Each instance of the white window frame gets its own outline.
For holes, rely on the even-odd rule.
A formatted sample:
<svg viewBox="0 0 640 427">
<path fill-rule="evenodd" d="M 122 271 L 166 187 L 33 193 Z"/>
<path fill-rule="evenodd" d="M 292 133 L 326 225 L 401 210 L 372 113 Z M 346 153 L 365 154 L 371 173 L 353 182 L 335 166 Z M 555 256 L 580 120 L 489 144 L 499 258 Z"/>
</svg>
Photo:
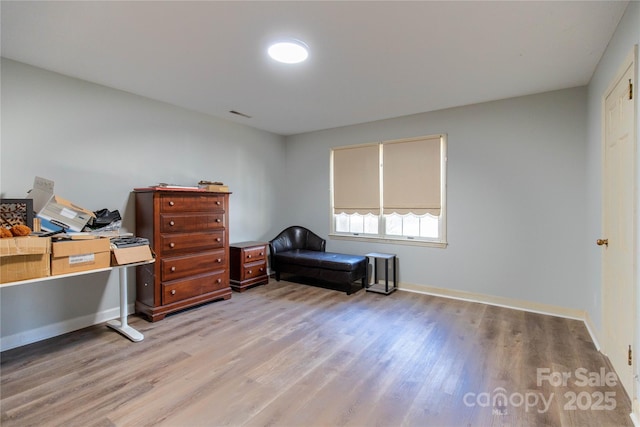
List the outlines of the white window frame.
<svg viewBox="0 0 640 427">
<path fill-rule="evenodd" d="M 342 240 L 376 242 L 411 245 L 441 248 L 447 248 L 447 185 L 446 181 L 447 171 L 447 134 L 426 135 L 427 138 L 436 136 L 440 136 L 441 150 L 441 192 L 441 209 L 438 222 L 439 230 L 439 238 L 431 238 L 412 236 L 407 236 L 387 235 L 383 233 L 386 229 L 385 216 L 382 210 L 382 205 L 378 219 L 378 234 L 374 235 L 370 234 L 343 232 L 336 232 L 336 225 L 333 202 L 334 198 L 333 194 L 334 190 L 333 174 L 333 157 L 334 149 L 331 149 L 330 162 L 330 206 L 329 210 L 330 226 L 329 238 Z M 381 196 L 381 205 L 383 197 L 382 182 L 384 170 L 382 164 L 380 164 L 381 171 L 378 185 Z M 339 147 L 334 148 L 344 148 L 372 145 L 371 143 Z M 419 138 L 407 138 L 397 141 L 409 141 Z M 382 149 L 382 143 L 391 141 L 382 141 L 378 143 Z"/>
</svg>

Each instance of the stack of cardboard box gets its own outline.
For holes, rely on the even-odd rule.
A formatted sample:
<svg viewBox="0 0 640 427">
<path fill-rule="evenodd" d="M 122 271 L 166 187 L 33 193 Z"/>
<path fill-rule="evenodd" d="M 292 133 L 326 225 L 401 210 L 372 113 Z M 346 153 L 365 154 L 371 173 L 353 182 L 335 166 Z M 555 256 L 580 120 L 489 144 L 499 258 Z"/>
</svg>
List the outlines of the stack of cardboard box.
<svg viewBox="0 0 640 427">
<path fill-rule="evenodd" d="M 0 284 L 72 273 L 81 272 L 154 260 L 149 245 L 143 245 L 121 248 L 111 245 L 109 237 L 81 232 L 89 220 L 95 215 L 91 212 L 53 194 L 54 182 L 45 178 L 35 177 L 33 189 L 29 193 L 28 197 L 33 199 L 33 207 L 38 221 L 46 232 L 69 232 L 59 239 L 57 234 L 52 237 L 44 237 L 36 235 L 0 239 Z"/>
<path fill-rule="evenodd" d="M 113 266 L 117 266 L 150 261 L 154 258 L 149 245 L 145 245 L 123 248 L 112 248 L 109 238 L 101 237 L 79 240 L 53 240 L 49 237 L 25 236 L 0 239 L 0 284 L 18 281 L 107 268 Z"/>
</svg>

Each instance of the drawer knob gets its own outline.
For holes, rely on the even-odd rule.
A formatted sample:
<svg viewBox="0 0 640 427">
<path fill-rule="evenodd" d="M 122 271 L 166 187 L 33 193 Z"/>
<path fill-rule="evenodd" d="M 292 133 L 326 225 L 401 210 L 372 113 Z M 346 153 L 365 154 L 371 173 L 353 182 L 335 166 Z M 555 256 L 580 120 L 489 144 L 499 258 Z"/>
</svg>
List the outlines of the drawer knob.
<svg viewBox="0 0 640 427">
<path fill-rule="evenodd" d="M 175 224 L 175 223 L 173 220 L 169 222 L 170 227 L 171 226 L 174 226 Z"/>
<path fill-rule="evenodd" d="M 171 272 L 175 272 L 176 271 L 176 267 L 174 266 L 173 265 L 170 269 Z"/>
<path fill-rule="evenodd" d="M 147 287 L 148 287 L 148 283 L 144 283 L 144 286 Z"/>
<path fill-rule="evenodd" d="M 248 260 L 249 259 L 252 258 L 252 255 L 248 254 L 250 255 L 247 255 Z"/>
<path fill-rule="evenodd" d="M 173 206 L 176 204 L 172 201 L 169 201 L 169 206 Z"/>
<path fill-rule="evenodd" d="M 260 272 L 264 272 L 264 268 L 260 268 L 259 270 Z"/>
<path fill-rule="evenodd" d="M 248 274 L 252 274 L 252 270 L 248 270 Z"/>
<path fill-rule="evenodd" d="M 216 205 L 221 205 L 221 202 L 220 201 L 216 201 Z"/>
<path fill-rule="evenodd" d="M 260 252 L 260 256 L 264 256 L 264 252 Z"/>
<path fill-rule="evenodd" d="M 175 247 L 175 243 L 171 242 L 169 245 L 170 248 L 174 248 Z"/>
<path fill-rule="evenodd" d="M 220 223 L 221 221 L 221 219 L 220 218 L 216 218 L 216 223 Z"/>
<path fill-rule="evenodd" d="M 218 242 L 221 242 L 221 238 L 216 238 L 217 243 Z"/>
<path fill-rule="evenodd" d="M 175 295 L 176 294 L 176 290 L 171 290 L 171 295 Z"/>
<path fill-rule="evenodd" d="M 220 259 L 219 257 L 216 261 L 216 262 L 221 263 L 222 261 L 221 257 Z"/>
<path fill-rule="evenodd" d="M 222 281 L 219 277 L 216 281 L 216 283 L 220 284 Z"/>
</svg>

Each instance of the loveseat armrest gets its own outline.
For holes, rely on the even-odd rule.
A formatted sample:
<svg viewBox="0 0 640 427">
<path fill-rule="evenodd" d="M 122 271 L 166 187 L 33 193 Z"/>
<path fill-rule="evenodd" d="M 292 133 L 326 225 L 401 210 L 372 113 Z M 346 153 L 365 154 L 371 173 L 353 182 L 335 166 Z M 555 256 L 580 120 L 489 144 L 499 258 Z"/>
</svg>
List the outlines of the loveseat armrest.
<svg viewBox="0 0 640 427">
<path fill-rule="evenodd" d="M 307 230 L 308 232 L 307 236 L 307 240 L 305 249 L 325 252 L 326 244 L 326 240 L 318 236 L 311 231 Z"/>
<path fill-rule="evenodd" d="M 277 253 L 290 250 L 301 249 L 321 251 L 325 251 L 326 241 L 311 231 L 301 226 L 291 226 L 282 231 L 274 239 L 269 242 L 272 253 Z"/>
</svg>

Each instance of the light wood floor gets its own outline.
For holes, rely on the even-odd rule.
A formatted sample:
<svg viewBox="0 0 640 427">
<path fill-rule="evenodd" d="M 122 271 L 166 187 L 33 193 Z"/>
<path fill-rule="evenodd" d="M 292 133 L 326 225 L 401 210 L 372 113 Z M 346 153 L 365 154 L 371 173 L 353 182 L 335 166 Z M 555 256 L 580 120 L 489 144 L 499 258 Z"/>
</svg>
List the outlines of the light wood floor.
<svg viewBox="0 0 640 427">
<path fill-rule="evenodd" d="M 226 301 L 216 302 L 151 323 L 132 315 L 129 322 L 146 335 L 144 342 L 132 343 L 103 324 L 1 353 L 1 426 L 471 426 L 630 426 L 630 403 L 620 386 L 576 387 L 575 369 L 583 368 L 587 372 L 610 371 L 609 365 L 593 344 L 582 322 L 479 304 L 399 291 L 387 296 L 360 291 L 352 295 L 323 288 L 272 280 L 269 285 L 253 288 Z M 537 385 L 537 368 L 548 368 L 550 372 L 572 372 L 566 386 L 551 386 L 548 381 Z M 579 395 L 575 411 L 564 407 L 571 403 L 564 393 Z M 607 402 L 600 401 L 600 409 L 590 409 L 605 392 L 611 393 Z M 541 401 L 534 407 L 534 394 L 551 403 L 546 409 Z M 612 397 L 616 406 L 612 411 L 603 408 Z M 521 405 L 523 398 L 532 406 Z"/>
</svg>

